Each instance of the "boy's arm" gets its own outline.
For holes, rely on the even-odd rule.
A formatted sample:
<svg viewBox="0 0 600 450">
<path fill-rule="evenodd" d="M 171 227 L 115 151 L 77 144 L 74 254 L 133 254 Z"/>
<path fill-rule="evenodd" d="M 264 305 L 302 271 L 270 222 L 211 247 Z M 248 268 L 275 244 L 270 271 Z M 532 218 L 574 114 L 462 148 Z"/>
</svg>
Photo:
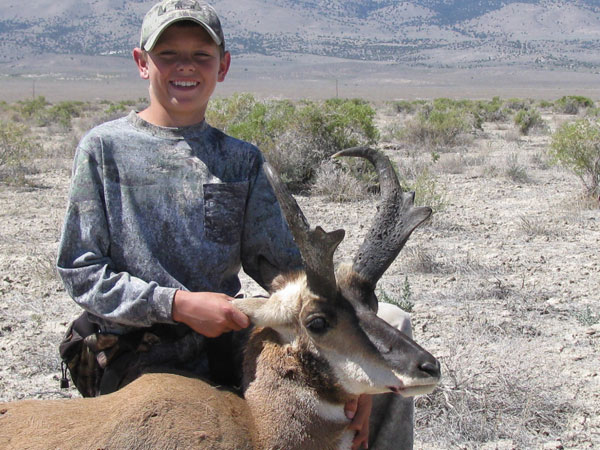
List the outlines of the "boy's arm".
<svg viewBox="0 0 600 450">
<path fill-rule="evenodd" d="M 262 154 L 256 165 L 256 175 L 250 186 L 249 194 L 243 226 L 242 247 L 242 263 L 245 272 L 264 288 L 268 290 L 271 279 L 263 279 L 265 274 L 261 272 L 261 264 L 267 265 L 279 273 L 285 273 L 303 268 L 301 257 L 271 186 L 264 172 Z"/>
<path fill-rule="evenodd" d="M 95 316 L 123 325 L 136 327 L 149 326 L 155 322 L 173 323 L 171 315 L 173 297 L 177 289 L 161 287 L 155 282 L 146 282 L 125 272 L 115 270 L 109 254 L 110 247 L 109 228 L 105 211 L 102 169 L 94 157 L 79 147 L 75 158 L 69 202 L 58 253 L 57 268 L 67 291 L 78 304 Z"/>
</svg>

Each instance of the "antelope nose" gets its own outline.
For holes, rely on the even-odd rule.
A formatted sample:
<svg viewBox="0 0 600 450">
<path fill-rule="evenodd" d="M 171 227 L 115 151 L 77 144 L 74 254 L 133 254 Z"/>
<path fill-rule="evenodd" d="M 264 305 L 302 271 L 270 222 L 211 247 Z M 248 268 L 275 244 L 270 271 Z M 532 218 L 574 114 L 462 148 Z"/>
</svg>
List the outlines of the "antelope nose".
<svg viewBox="0 0 600 450">
<path fill-rule="evenodd" d="M 423 363 L 419 365 L 419 369 L 423 372 L 434 378 L 439 378 L 441 374 L 440 363 L 436 360 L 435 359 L 435 363 L 428 361 Z"/>
</svg>

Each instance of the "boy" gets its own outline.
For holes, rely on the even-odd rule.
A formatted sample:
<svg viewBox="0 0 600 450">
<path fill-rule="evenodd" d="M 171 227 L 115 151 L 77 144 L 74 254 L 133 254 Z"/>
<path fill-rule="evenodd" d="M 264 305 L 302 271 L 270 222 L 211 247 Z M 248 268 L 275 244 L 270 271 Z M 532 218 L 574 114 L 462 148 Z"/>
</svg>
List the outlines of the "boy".
<svg viewBox="0 0 600 450">
<path fill-rule="evenodd" d="M 229 302 L 240 289 L 239 267 L 265 288 L 269 282 L 260 274 L 259 261 L 264 260 L 281 272 L 301 268 L 301 259 L 262 168 L 263 157 L 256 147 L 225 135 L 204 122 L 207 104 L 218 82 L 223 82 L 230 66 L 230 54 L 226 51 L 220 22 L 214 10 L 204 2 L 192 0 L 166 0 L 152 7 L 142 23 L 140 46 L 132 52 L 141 77 L 149 81 L 150 107 L 92 129 L 80 142 L 75 157 L 70 197 L 58 257 L 58 270 L 71 297 L 85 309 L 95 332 L 85 340 L 84 352 L 99 362 L 102 370 L 81 391 L 93 396 L 115 391 L 147 371 L 183 370 L 222 384 L 235 385 L 240 374 L 232 356 L 231 332 L 249 327 L 249 319 Z M 367 443 L 370 397 L 361 398 L 346 408 L 357 433 L 353 448 Z"/>
</svg>

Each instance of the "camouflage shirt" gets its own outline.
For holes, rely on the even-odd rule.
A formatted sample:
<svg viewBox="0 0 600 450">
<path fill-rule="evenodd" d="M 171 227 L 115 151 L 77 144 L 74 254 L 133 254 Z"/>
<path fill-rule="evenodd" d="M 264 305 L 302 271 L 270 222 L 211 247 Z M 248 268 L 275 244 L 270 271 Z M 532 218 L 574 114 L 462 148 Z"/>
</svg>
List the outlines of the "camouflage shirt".
<svg viewBox="0 0 600 450">
<path fill-rule="evenodd" d="M 173 296 L 177 289 L 220 292 L 235 296 L 240 288 L 238 273 L 240 268 L 262 285 L 258 265 L 259 259 L 264 258 L 281 271 L 301 267 L 300 258 L 274 195 L 262 169 L 263 156 L 255 146 L 228 136 L 204 122 L 190 127 L 170 128 L 154 126 L 131 112 L 128 116 L 93 128 L 81 141 L 75 156 L 69 201 L 58 256 L 58 270 L 68 292 L 77 303 L 95 316 L 104 331 L 121 333 L 158 323 L 173 323 L 171 315 Z"/>
</svg>

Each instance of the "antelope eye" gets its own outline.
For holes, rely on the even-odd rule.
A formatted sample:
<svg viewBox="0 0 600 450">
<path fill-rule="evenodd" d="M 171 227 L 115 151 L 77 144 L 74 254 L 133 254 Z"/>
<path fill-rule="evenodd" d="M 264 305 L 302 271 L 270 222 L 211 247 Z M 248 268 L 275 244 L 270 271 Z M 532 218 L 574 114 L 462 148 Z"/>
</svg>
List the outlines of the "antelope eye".
<svg viewBox="0 0 600 450">
<path fill-rule="evenodd" d="M 305 327 L 310 331 L 317 334 L 324 333 L 329 327 L 329 325 L 324 317 L 316 317 L 308 322 Z"/>
</svg>

